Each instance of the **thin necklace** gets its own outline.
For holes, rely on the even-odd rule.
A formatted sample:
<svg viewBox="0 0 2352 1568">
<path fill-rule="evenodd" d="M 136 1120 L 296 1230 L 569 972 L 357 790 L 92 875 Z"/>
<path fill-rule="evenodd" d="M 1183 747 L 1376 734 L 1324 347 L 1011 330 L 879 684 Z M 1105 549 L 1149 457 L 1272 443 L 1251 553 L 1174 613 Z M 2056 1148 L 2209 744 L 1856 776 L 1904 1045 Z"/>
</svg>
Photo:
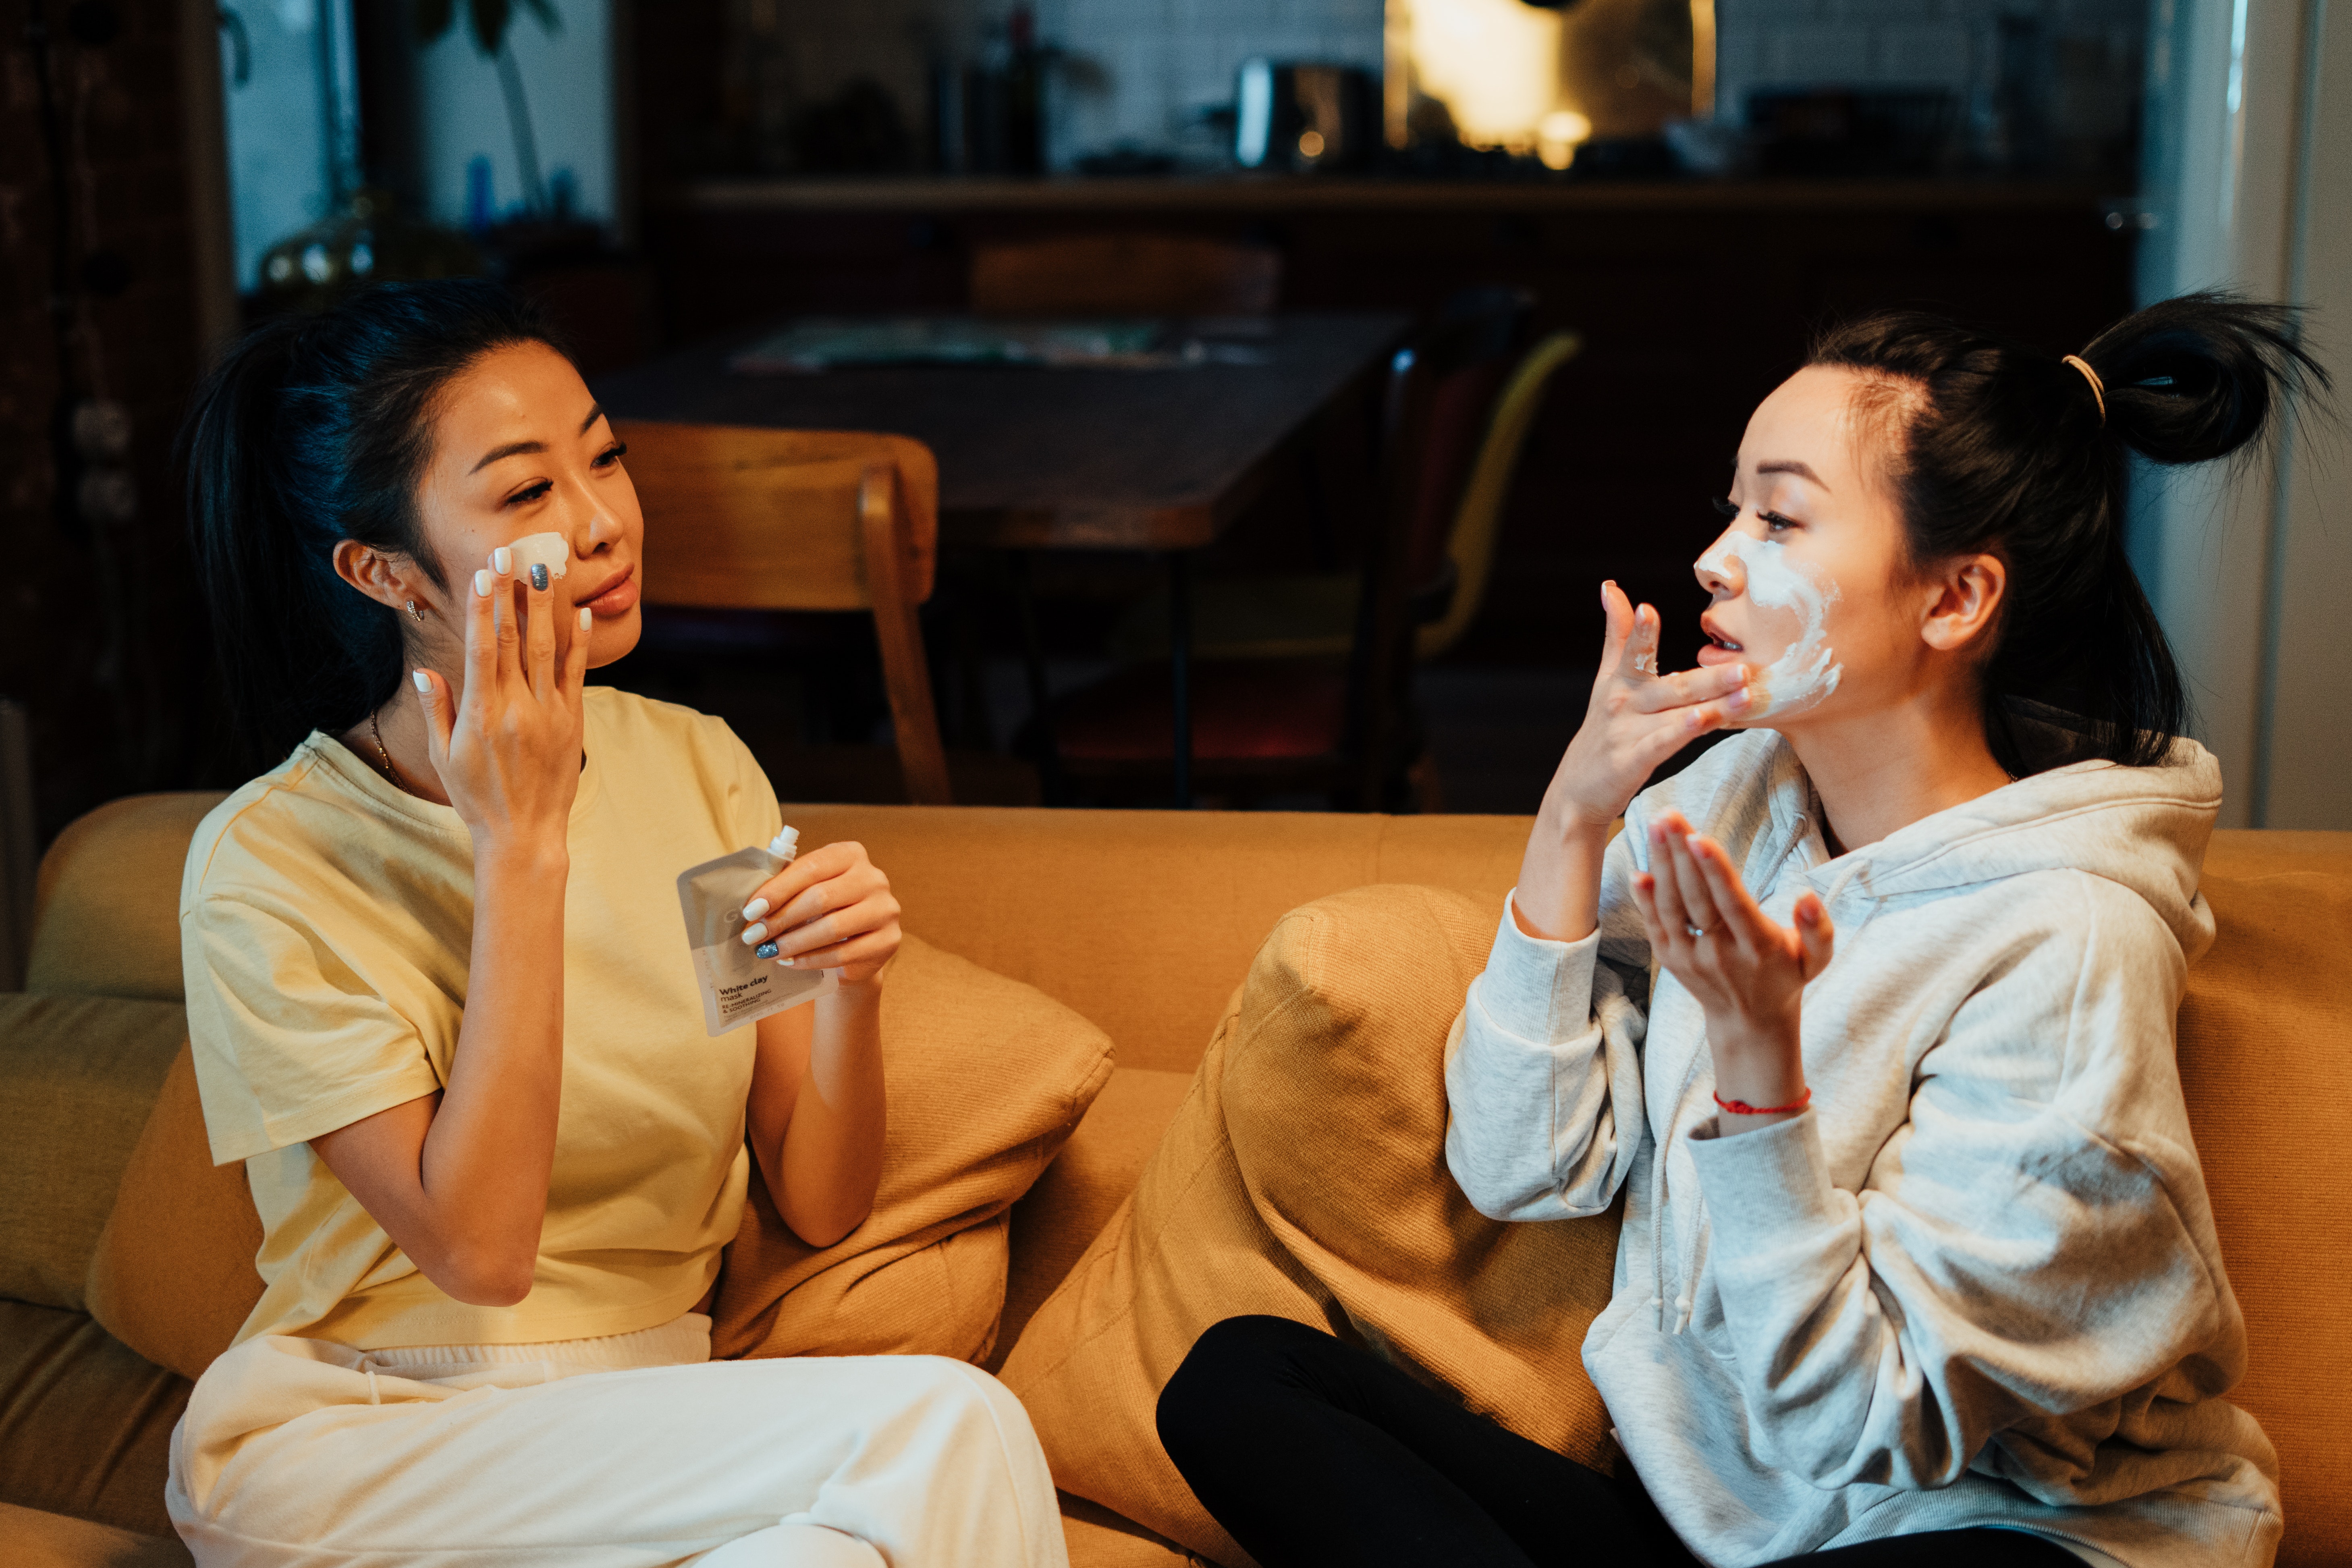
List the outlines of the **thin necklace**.
<svg viewBox="0 0 2352 1568">
<path fill-rule="evenodd" d="M 391 759 L 381 733 L 378 715 L 371 712 L 371 731 L 378 751 L 382 768 L 389 782 L 404 793 L 410 793 L 401 778 Z"/>
</svg>

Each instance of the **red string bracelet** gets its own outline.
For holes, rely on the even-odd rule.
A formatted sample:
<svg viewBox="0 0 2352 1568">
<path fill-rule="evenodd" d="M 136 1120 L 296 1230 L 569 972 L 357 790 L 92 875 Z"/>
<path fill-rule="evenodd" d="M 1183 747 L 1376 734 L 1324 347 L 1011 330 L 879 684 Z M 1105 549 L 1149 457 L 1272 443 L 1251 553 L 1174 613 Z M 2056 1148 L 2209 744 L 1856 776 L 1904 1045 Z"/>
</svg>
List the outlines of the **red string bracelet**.
<svg viewBox="0 0 2352 1568">
<path fill-rule="evenodd" d="M 1809 1086 L 1798 1100 L 1784 1105 L 1756 1107 L 1737 1100 L 1727 1100 L 1718 1094 L 1712 1095 L 1715 1101 L 1722 1110 L 1746 1115 L 1780 1114 L 1801 1111 L 1809 1107 L 1812 1097 L 1812 1090 Z"/>
</svg>

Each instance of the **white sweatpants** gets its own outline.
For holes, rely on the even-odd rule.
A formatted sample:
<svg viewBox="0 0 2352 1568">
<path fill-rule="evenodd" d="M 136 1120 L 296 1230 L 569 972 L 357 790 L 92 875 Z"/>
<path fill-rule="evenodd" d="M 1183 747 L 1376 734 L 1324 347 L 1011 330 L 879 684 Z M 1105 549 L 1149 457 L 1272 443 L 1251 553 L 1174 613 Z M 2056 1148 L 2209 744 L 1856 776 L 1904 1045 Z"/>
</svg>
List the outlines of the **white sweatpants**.
<svg viewBox="0 0 2352 1568">
<path fill-rule="evenodd" d="M 709 1362 L 709 1319 L 691 1315 L 642 1333 L 538 1345 L 359 1351 L 326 1342 L 265 1335 L 218 1359 L 197 1384 L 173 1442 L 166 1506 L 200 1568 L 323 1568 L 327 1564 L 656 1568 L 697 1560 L 707 1568 L 1066 1568 L 1056 1493 L 1024 1410 L 992 1377 L 965 1363 L 930 1356 Z"/>
</svg>

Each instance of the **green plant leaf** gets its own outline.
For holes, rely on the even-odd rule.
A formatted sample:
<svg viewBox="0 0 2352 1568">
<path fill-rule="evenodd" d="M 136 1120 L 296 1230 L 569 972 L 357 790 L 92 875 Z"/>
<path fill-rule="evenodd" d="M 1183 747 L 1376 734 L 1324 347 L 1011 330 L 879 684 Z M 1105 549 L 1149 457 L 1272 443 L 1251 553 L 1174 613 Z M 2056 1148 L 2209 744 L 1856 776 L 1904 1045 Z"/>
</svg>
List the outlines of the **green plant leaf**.
<svg viewBox="0 0 2352 1568">
<path fill-rule="evenodd" d="M 454 0 L 417 0 L 415 16 L 417 36 L 420 41 L 429 43 L 436 40 L 448 32 L 455 19 Z"/>
</svg>

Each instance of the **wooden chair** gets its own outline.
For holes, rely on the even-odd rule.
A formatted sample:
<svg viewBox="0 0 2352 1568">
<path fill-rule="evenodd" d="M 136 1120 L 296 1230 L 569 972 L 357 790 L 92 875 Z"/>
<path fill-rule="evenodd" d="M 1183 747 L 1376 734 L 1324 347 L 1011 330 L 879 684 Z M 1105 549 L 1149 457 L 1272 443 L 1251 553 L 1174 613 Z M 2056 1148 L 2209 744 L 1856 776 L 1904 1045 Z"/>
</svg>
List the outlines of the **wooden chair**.
<svg viewBox="0 0 2352 1568">
<path fill-rule="evenodd" d="M 1405 803 L 1403 785 L 1421 744 L 1409 694 L 1415 624 L 1442 624 L 1452 596 L 1445 528 L 1458 510 L 1502 382 L 1511 364 L 1533 300 L 1517 290 L 1480 290 L 1457 300 L 1394 361 L 1389 387 L 1381 482 L 1381 509 L 1366 542 L 1367 567 L 1355 583 L 1351 630 L 1342 648 L 1202 662 L 1192 672 L 1193 771 L 1202 788 L 1241 797 L 1301 791 L 1327 791 L 1336 803 L 1372 811 Z M 1168 665 L 1147 659 L 1070 695 L 1057 706 L 1053 727 L 1062 768 L 1097 795 L 1126 795 L 1165 783 L 1172 756 L 1173 710 Z"/>
<path fill-rule="evenodd" d="M 977 247 L 970 279 L 971 304 L 978 314 L 995 316 L 1262 316 L 1273 312 L 1280 290 L 1281 255 L 1272 247 L 1183 236 L 1141 234 L 1078 236 L 1024 243 Z"/>
<path fill-rule="evenodd" d="M 932 592 L 937 541 L 937 468 L 929 449 L 911 438 L 890 435 L 616 421 L 615 433 L 628 447 L 625 463 L 647 518 L 643 555 L 644 602 L 649 606 L 743 611 L 870 611 L 908 797 L 915 805 L 952 805 L 951 791 L 917 610 Z"/>
<path fill-rule="evenodd" d="M 1409 604 L 1415 624 L 1415 658 L 1432 660 L 1456 644 L 1477 616 L 1491 572 L 1502 512 L 1529 427 L 1556 372 L 1581 350 L 1580 335 L 1564 331 L 1546 336 L 1523 355 L 1495 398 L 1465 475 L 1453 462 L 1436 462 L 1409 558 Z M 1194 591 L 1191 647 L 1195 660 L 1340 657 L 1351 647 L 1361 586 L 1358 572 L 1271 574 L 1201 583 Z M 1121 659 L 1166 658 L 1170 640 L 1166 596 L 1154 595 L 1139 602 L 1108 634 L 1108 650 Z M 1465 383 L 1454 414 L 1458 429 L 1480 389 L 1475 377 Z"/>
</svg>

